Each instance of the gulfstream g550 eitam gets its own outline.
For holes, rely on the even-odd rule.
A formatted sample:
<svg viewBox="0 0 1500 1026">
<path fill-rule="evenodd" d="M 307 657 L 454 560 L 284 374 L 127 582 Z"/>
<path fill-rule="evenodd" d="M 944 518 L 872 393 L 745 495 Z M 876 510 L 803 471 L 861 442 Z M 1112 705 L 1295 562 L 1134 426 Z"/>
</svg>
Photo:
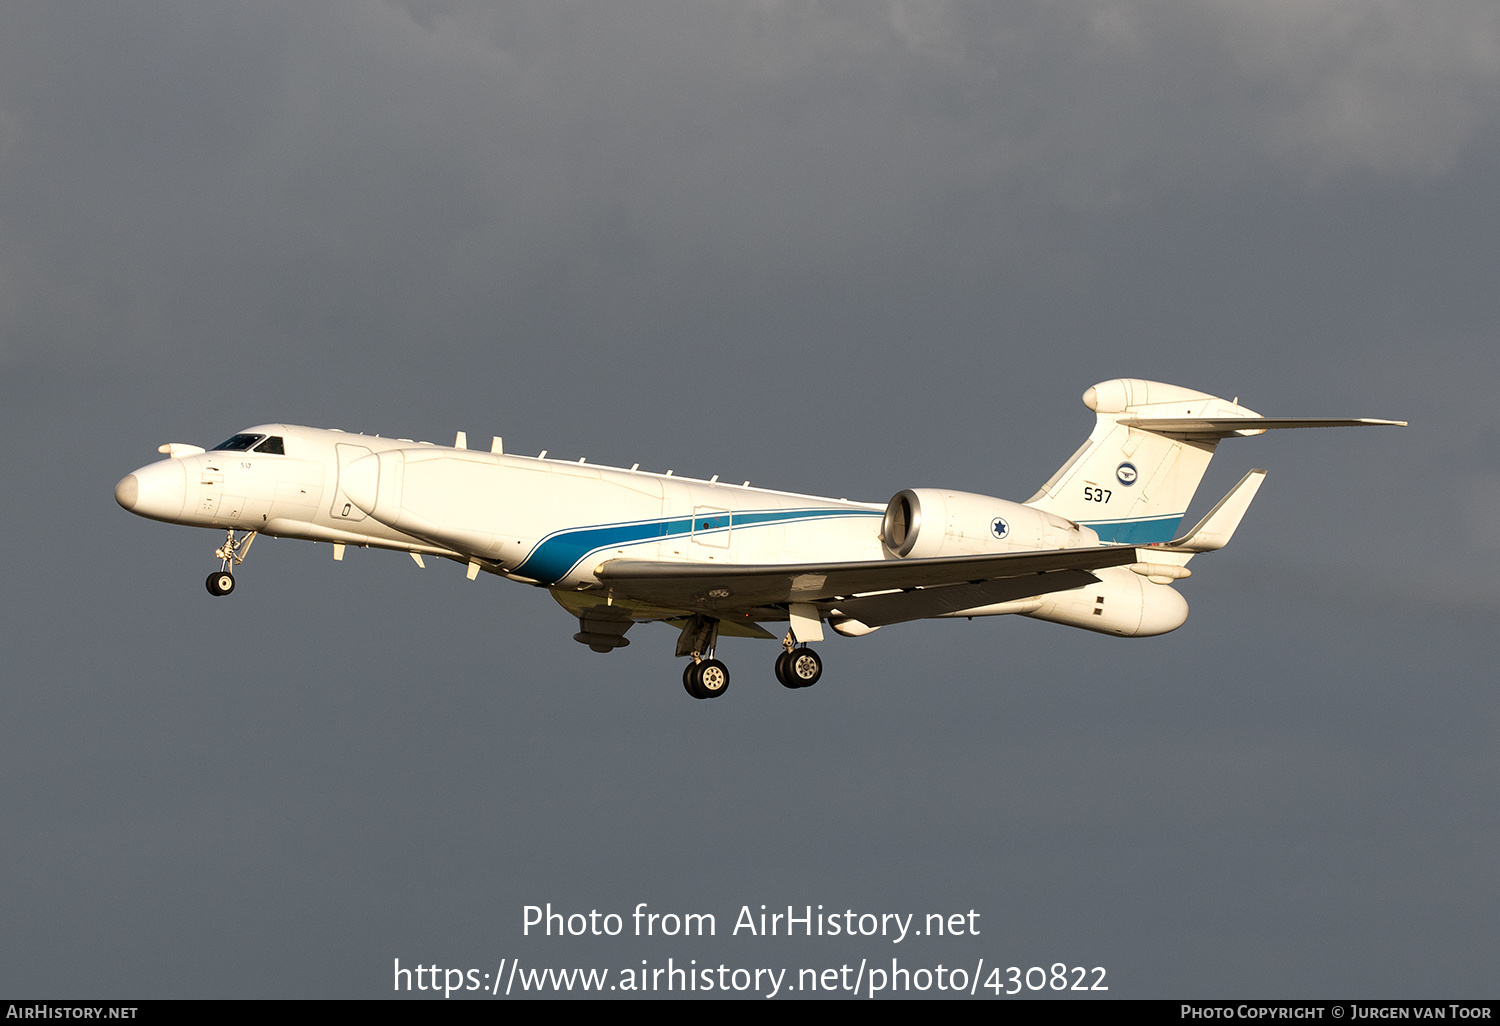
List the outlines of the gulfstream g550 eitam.
<svg viewBox="0 0 1500 1026">
<path fill-rule="evenodd" d="M 905 489 L 882 506 L 624 469 L 506 454 L 497 437 L 488 452 L 468 449 L 462 433 L 453 447 L 280 424 L 250 427 L 211 450 L 176 442 L 160 447 L 169 457 L 128 474 L 114 489 L 119 505 L 147 518 L 226 531 L 206 588 L 217 597 L 234 591 L 236 569 L 258 534 L 330 542 L 337 560 L 349 545 L 405 550 L 421 565 L 428 554 L 464 563 L 471 581 L 482 571 L 546 589 L 580 622 L 574 638 L 599 653 L 623 647 L 635 622 L 663 621 L 679 629 L 676 654 L 688 658 L 683 684 L 694 698 L 716 697 L 727 690 L 729 670 L 713 656 L 720 635 L 776 639 L 764 625 L 787 623 L 774 675 L 787 688 L 810 687 L 822 674 L 822 661 L 807 643 L 823 640 L 823 624 L 848 637 L 914 619 L 1015 614 L 1129 638 L 1167 633 L 1185 623 L 1189 607 L 1172 585 L 1188 576 L 1191 557 L 1226 545 L 1266 475 L 1252 469 L 1194 528 L 1178 533 L 1185 512 L 1220 440 L 1283 428 L 1404 424 L 1387 420 L 1266 418 L 1227 400 L 1181 387 L 1136 379 L 1114 379 L 1089 388 L 1082 399 L 1098 418 L 1088 439 L 1036 494 L 1023 503 L 941 488 Z"/>
</svg>

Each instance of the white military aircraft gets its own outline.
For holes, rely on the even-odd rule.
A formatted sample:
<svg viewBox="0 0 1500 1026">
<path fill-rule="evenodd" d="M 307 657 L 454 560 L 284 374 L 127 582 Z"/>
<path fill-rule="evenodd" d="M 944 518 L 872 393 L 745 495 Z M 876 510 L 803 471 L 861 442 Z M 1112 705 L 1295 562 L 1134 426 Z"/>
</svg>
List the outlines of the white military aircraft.
<svg viewBox="0 0 1500 1026">
<path fill-rule="evenodd" d="M 126 510 L 151 519 L 226 531 L 207 589 L 218 597 L 234 591 L 237 568 L 259 534 L 332 543 L 335 560 L 351 545 L 404 550 L 421 566 L 426 554 L 465 563 L 470 581 L 482 571 L 543 588 L 580 621 L 574 639 L 601 653 L 624 646 L 635 622 L 663 621 L 680 629 L 675 654 L 689 658 L 682 680 L 690 696 L 710 699 L 726 692 L 729 670 L 713 656 L 720 635 L 776 639 L 762 624 L 788 622 L 774 674 L 789 689 L 816 684 L 823 662 L 807 643 L 823 640 L 822 625 L 850 637 L 911 619 L 1016 614 L 1119 636 L 1161 635 L 1184 624 L 1189 607 L 1171 584 L 1188 576 L 1191 557 L 1226 545 L 1266 475 L 1253 469 L 1193 528 L 1179 535 L 1179 525 L 1220 439 L 1286 428 L 1401 424 L 1390 420 L 1265 418 L 1232 402 L 1186 388 L 1138 379 L 1116 379 L 1092 386 L 1082 397 L 1097 423 L 1084 445 L 1025 503 L 939 488 L 905 489 L 883 505 L 831 499 L 617 468 L 505 454 L 497 437 L 488 452 L 468 449 L 462 432 L 453 447 L 280 424 L 251 426 L 211 450 L 175 442 L 160 447 L 169 457 L 137 470 L 116 484 L 115 499 Z"/>
</svg>

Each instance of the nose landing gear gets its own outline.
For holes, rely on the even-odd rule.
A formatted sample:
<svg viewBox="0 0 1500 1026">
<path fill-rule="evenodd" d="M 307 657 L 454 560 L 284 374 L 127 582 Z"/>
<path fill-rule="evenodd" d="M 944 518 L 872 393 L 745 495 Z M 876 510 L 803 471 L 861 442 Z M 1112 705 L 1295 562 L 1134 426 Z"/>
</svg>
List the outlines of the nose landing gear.
<svg viewBox="0 0 1500 1026">
<path fill-rule="evenodd" d="M 234 590 L 235 581 L 231 568 L 243 562 L 258 532 L 250 531 L 237 539 L 233 529 L 228 529 L 225 544 L 215 550 L 215 555 L 221 559 L 221 571 L 210 574 L 205 582 L 208 593 L 216 597 L 228 595 Z"/>
</svg>

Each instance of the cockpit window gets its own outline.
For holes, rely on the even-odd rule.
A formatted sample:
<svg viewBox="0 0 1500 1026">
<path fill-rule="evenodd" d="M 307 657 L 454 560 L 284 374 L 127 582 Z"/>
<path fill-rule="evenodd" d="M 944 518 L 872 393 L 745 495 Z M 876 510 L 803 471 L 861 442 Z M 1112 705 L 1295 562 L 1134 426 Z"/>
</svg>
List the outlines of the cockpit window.
<svg viewBox="0 0 1500 1026">
<path fill-rule="evenodd" d="M 240 433 L 233 436 L 224 442 L 214 447 L 213 451 L 246 451 L 266 437 L 265 435 L 250 433 Z"/>
<path fill-rule="evenodd" d="M 283 438 L 280 436 L 270 436 L 254 448 L 257 453 L 285 455 Z"/>
</svg>

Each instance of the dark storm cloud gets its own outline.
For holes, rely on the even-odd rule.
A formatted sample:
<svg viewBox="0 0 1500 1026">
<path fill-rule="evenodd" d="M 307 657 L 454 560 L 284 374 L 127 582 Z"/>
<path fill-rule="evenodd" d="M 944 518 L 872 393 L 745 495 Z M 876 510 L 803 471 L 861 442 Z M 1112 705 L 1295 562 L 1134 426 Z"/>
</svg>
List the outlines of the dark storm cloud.
<svg viewBox="0 0 1500 1026">
<path fill-rule="evenodd" d="M 639 309 L 669 282 L 688 305 L 718 305 L 731 293 L 755 297 L 855 279 L 899 289 L 981 280 L 999 261 L 1010 271 L 1037 247 L 1055 209 L 1106 210 L 1281 179 L 1315 183 L 1347 172 L 1416 180 L 1446 171 L 1485 122 L 1500 86 L 1496 16 L 1488 5 L 1447 5 L 1445 18 L 1419 17 L 1414 5 L 1070 4 L 999 10 L 986 5 L 434 4 L 295 7 L 145 4 L 22 8 L 6 37 L 5 114 L 7 303 L 21 323 L 68 325 L 37 345 L 159 346 L 173 335 L 291 333 L 359 327 L 392 345 L 421 326 L 467 347 L 498 317 L 548 318 L 559 305 L 597 327 L 595 304 Z M 7 350 L 27 345 L 27 331 L 11 330 Z"/>
</svg>

